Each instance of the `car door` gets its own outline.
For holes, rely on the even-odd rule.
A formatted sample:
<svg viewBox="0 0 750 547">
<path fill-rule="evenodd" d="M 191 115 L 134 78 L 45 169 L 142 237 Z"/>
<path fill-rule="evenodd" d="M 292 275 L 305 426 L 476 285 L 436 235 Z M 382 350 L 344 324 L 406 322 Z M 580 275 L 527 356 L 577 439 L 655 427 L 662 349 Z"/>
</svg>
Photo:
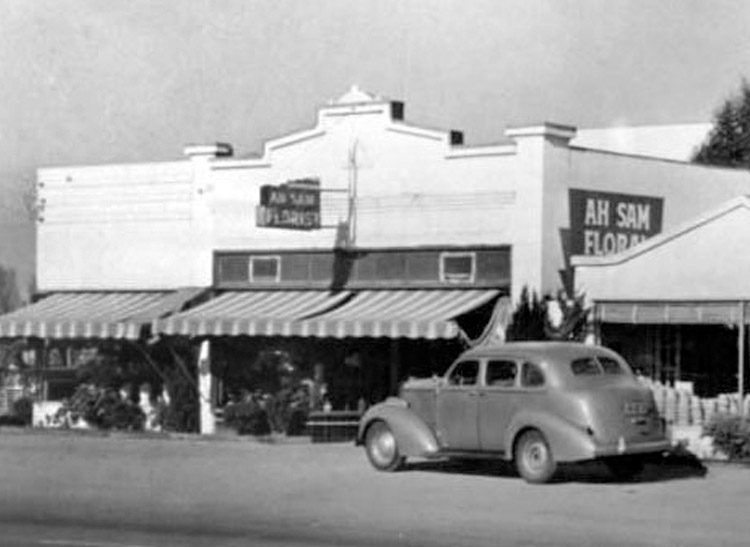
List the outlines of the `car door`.
<svg viewBox="0 0 750 547">
<path fill-rule="evenodd" d="M 511 420 L 519 405 L 522 395 L 519 379 L 520 363 L 513 359 L 498 358 L 487 360 L 480 388 L 479 407 L 479 429 L 480 441 L 482 450 L 493 451 L 504 451 L 505 432 Z"/>
<path fill-rule="evenodd" d="M 546 377 L 541 367 L 536 363 L 527 360 L 505 359 L 494 359 L 487 362 L 481 384 L 479 402 L 479 426 L 481 449 L 488 451 L 504 451 L 507 430 L 518 411 L 544 408 L 548 398 L 546 392 Z"/>
<path fill-rule="evenodd" d="M 448 373 L 445 384 L 440 388 L 437 394 L 437 426 L 439 438 L 442 446 L 447 449 L 466 450 L 475 450 L 479 448 L 478 424 L 478 400 L 479 360 L 464 360 L 456 363 Z"/>
</svg>

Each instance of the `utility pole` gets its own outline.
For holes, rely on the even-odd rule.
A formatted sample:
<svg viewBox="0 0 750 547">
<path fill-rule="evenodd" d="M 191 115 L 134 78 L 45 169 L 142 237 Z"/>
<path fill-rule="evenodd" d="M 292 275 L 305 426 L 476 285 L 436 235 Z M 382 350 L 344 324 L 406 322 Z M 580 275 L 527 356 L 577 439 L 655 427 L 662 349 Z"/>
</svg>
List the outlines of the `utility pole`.
<svg viewBox="0 0 750 547">
<path fill-rule="evenodd" d="M 348 232 L 347 241 L 347 245 L 350 249 L 354 247 L 356 238 L 356 208 L 359 165 L 357 159 L 358 140 L 355 139 L 349 149 L 347 162 L 348 178 L 348 213 L 347 226 Z"/>
</svg>

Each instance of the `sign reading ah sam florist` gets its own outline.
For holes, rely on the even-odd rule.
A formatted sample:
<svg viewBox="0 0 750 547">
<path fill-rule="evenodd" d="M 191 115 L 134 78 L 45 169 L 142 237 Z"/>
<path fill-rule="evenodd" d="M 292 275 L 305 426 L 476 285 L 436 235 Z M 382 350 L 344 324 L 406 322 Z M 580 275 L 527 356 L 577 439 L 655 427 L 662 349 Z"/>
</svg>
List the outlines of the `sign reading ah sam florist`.
<svg viewBox="0 0 750 547">
<path fill-rule="evenodd" d="M 569 189 L 571 255 L 607 255 L 621 252 L 660 232 L 662 228 L 663 198 L 577 189 Z"/>
<path fill-rule="evenodd" d="M 273 185 L 263 185 L 260 189 L 260 204 L 257 209 L 257 226 L 266 227 L 305 230 L 319 229 L 321 224 L 320 197 L 321 190 L 319 181 L 315 179 L 298 179 L 277 186 Z"/>
</svg>

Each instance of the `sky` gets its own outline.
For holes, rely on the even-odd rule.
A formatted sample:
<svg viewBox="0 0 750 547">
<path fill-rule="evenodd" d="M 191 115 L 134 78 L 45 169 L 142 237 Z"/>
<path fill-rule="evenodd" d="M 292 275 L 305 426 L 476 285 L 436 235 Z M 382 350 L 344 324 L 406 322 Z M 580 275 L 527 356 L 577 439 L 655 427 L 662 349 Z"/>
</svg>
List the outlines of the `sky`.
<svg viewBox="0 0 750 547">
<path fill-rule="evenodd" d="M 260 151 L 263 141 L 314 125 L 317 108 L 356 84 L 365 91 L 406 102 L 406 120 L 415 125 L 464 131 L 467 145 L 503 142 L 505 127 L 551 121 L 583 128 L 710 121 L 717 107 L 739 88 L 742 77 L 750 77 L 750 2 L 741 0 L 369 0 L 0 0 L 0 241 L 0 266 L 15 268 L 26 287 L 33 270 L 34 230 L 22 207 L 22 193 L 34 183 L 36 168 L 50 166 L 180 160 L 185 143 L 230 141 L 239 157 Z"/>
</svg>

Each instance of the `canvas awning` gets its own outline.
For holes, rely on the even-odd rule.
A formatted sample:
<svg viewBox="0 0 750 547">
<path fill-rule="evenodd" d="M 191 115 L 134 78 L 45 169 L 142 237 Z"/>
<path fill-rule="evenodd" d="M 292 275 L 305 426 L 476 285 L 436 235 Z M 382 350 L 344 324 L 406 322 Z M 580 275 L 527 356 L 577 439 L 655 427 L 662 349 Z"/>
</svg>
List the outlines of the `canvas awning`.
<svg viewBox="0 0 750 547">
<path fill-rule="evenodd" d="M 193 309 L 153 322 L 153 332 L 169 335 L 206 336 L 235 336 L 240 335 L 324 337 L 396 337 L 435 339 L 456 337 L 460 333 L 456 318 L 496 299 L 501 292 L 496 290 L 366 290 L 362 291 L 345 291 L 334 294 L 323 291 L 234 291 L 225 293 Z"/>
<path fill-rule="evenodd" d="M 144 326 L 159 318 L 182 309 L 187 302 L 206 290 L 202 288 L 186 288 L 174 291 L 63 292 L 53 293 L 28 306 L 0 316 L 0 338 L 21 337 L 32 337 L 62 339 L 89 338 L 138 339 Z"/>
<path fill-rule="evenodd" d="M 633 302 L 596 302 L 596 317 L 598 321 L 605 323 L 634 324 L 723 324 L 734 325 L 744 316 L 746 324 L 750 316 L 746 311 L 743 315 L 741 306 L 746 306 L 744 302 L 683 301 L 669 302 Z"/>
<path fill-rule="evenodd" d="M 349 292 L 330 293 L 326 291 L 307 291 L 292 290 L 288 291 L 231 291 L 224 293 L 209 301 L 188 311 L 153 322 L 153 332 L 169 335 L 204 336 L 236 336 L 240 335 L 255 336 L 292 336 L 297 334 L 297 323 L 300 318 L 324 312 L 340 304 L 353 295 Z"/>
<path fill-rule="evenodd" d="M 350 301 L 322 315 L 304 320 L 300 326 L 301 334 L 309 336 L 343 338 L 348 337 L 378 337 L 424 339 L 451 339 L 457 336 L 460 329 L 455 319 L 497 298 L 501 292 L 496 290 L 370 290 L 360 292 Z"/>
</svg>

